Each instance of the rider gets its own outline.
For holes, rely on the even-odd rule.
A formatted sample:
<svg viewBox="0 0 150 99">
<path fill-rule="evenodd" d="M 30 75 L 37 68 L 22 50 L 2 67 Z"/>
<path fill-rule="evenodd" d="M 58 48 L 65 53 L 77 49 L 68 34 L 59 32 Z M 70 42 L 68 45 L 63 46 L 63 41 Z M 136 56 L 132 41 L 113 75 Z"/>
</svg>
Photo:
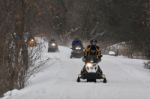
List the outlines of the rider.
<svg viewBox="0 0 150 99">
<path fill-rule="evenodd" d="M 72 42 L 72 49 L 75 49 L 76 46 L 81 46 L 83 49 L 83 46 L 81 40 L 77 38 L 75 38 Z"/>
<path fill-rule="evenodd" d="M 97 44 L 97 40 L 91 40 L 90 43 L 92 45 L 88 45 L 84 52 L 84 56 L 85 60 L 88 56 L 95 56 L 97 61 L 101 61 L 101 56 L 102 58 L 100 47 L 95 44 Z"/>
<path fill-rule="evenodd" d="M 97 63 L 101 61 L 101 56 L 102 58 L 100 47 L 95 44 L 97 44 L 97 40 L 91 40 L 90 43 L 90 45 L 88 45 L 84 52 L 83 62 L 84 61 L 85 62 L 89 55 L 90 56 L 94 56 L 95 58 L 94 62 L 95 60 Z M 98 72 L 101 74 L 103 74 L 102 71 L 98 65 Z M 82 69 L 81 73 L 84 73 L 84 67 L 83 70 Z"/>
</svg>

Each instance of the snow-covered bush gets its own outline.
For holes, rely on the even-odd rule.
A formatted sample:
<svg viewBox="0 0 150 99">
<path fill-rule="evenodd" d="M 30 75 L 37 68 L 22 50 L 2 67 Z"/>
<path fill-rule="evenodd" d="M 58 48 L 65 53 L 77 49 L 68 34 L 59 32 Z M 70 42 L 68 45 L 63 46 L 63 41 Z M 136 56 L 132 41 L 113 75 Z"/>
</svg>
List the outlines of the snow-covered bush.
<svg viewBox="0 0 150 99">
<path fill-rule="evenodd" d="M 28 50 L 28 56 L 29 54 L 28 58 L 29 56 L 28 62 L 29 68 L 27 73 L 26 74 L 26 82 L 30 77 L 31 76 L 35 73 L 39 71 L 41 66 L 46 63 L 49 59 L 43 59 L 42 57 L 42 53 L 45 48 L 46 48 L 45 41 L 43 40 L 44 38 L 37 37 L 36 39 L 37 45 L 36 47 L 29 47 Z"/>
</svg>

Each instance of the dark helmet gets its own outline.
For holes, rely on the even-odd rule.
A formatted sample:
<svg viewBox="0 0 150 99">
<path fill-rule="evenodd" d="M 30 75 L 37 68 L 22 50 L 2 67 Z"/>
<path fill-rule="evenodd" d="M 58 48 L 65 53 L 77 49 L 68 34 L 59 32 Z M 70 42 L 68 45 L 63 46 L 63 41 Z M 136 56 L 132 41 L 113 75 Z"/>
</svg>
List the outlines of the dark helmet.
<svg viewBox="0 0 150 99">
<path fill-rule="evenodd" d="M 75 38 L 73 41 L 73 43 L 77 44 L 81 44 L 81 40 L 79 38 Z"/>
<path fill-rule="evenodd" d="M 51 41 L 55 41 L 54 37 L 53 39 L 52 37 Z"/>
<path fill-rule="evenodd" d="M 90 41 L 91 45 L 96 45 L 97 44 L 97 40 L 94 40 L 94 39 Z"/>
<path fill-rule="evenodd" d="M 74 38 L 74 41 L 78 41 L 80 39 L 78 38 Z"/>
</svg>

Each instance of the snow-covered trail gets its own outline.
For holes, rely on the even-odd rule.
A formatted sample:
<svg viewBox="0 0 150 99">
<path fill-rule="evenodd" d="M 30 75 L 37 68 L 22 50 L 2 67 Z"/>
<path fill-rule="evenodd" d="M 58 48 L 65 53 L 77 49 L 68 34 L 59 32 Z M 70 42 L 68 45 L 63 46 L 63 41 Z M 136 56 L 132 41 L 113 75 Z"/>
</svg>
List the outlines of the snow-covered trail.
<svg viewBox="0 0 150 99">
<path fill-rule="evenodd" d="M 7 96 L 2 99 L 150 99 L 150 72 L 147 70 L 143 68 L 143 60 L 130 59 L 121 57 L 105 56 L 102 59 L 102 63 L 101 61 L 100 65 L 109 82 L 105 84 L 101 82 L 93 83 L 95 82 L 88 82 L 90 83 L 84 82 L 78 83 L 76 82 L 77 76 L 82 68 L 84 64 L 81 59 L 69 59 L 71 50 L 69 48 L 63 47 L 58 47 L 60 48 L 60 52 L 56 53 L 47 53 L 47 49 L 46 48 L 43 54 L 43 57 L 50 58 L 49 62 L 48 62 L 41 68 L 40 72 L 36 74 L 30 78 L 28 86 L 23 89 L 19 91 L 15 91 L 17 90 L 11 92 L 11 96 Z"/>
</svg>

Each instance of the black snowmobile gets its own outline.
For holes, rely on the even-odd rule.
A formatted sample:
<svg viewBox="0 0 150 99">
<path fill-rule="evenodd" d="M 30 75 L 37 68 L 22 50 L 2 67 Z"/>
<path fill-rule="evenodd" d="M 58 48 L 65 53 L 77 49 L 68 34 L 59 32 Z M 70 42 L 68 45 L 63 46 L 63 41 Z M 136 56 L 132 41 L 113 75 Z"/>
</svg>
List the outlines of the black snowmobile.
<svg viewBox="0 0 150 99">
<path fill-rule="evenodd" d="M 75 45 L 72 49 L 71 47 L 72 50 L 70 58 L 74 58 L 72 57 L 77 58 L 81 58 L 83 55 L 83 50 L 84 50 L 82 46 L 78 45 L 76 47 Z"/>
<path fill-rule="evenodd" d="M 57 52 L 58 50 L 58 43 L 57 45 L 56 41 L 52 40 L 48 43 L 48 52 Z"/>
<path fill-rule="evenodd" d="M 103 83 L 107 83 L 106 77 L 105 76 L 102 72 L 102 71 L 99 66 L 98 64 L 99 60 L 97 60 L 94 56 L 90 56 L 88 57 L 83 60 L 85 63 L 85 64 L 82 70 L 81 69 L 81 73 L 78 75 L 77 82 L 80 82 L 82 78 L 83 79 L 86 79 L 88 83 L 89 82 L 96 82 L 98 78 L 99 79 L 102 79 L 103 81 Z"/>
</svg>

